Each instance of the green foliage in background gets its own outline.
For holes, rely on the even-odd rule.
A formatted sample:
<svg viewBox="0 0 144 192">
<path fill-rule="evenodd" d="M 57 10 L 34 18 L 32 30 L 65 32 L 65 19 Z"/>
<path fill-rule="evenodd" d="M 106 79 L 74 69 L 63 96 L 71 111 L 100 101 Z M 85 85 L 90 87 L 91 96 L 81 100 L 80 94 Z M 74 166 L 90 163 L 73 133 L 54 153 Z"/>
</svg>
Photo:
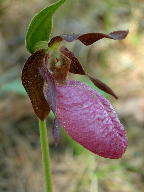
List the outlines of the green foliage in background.
<svg viewBox="0 0 144 192">
<path fill-rule="evenodd" d="M 19 94 L 26 95 L 27 95 L 26 92 L 21 83 L 20 80 L 17 79 L 11 82 L 8 82 L 8 83 L 1 87 L 1 93 L 4 92 L 15 92 Z"/>
</svg>

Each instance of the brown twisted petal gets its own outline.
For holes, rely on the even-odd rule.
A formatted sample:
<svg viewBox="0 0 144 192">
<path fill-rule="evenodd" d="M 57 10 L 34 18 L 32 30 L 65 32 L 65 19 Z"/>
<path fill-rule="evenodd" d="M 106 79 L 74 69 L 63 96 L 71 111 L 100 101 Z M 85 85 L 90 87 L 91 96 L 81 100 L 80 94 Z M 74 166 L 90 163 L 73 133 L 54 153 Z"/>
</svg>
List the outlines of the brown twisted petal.
<svg viewBox="0 0 144 192">
<path fill-rule="evenodd" d="M 116 98 L 117 100 L 118 98 L 111 88 L 106 85 L 106 84 L 101 81 L 86 74 L 83 69 L 80 63 L 76 57 L 75 57 L 73 53 L 63 46 L 60 50 L 61 52 L 62 53 L 68 57 L 71 61 L 70 72 L 72 73 L 84 75 L 87 75 L 89 78 L 94 84 L 96 86 L 100 89 Z"/>
<path fill-rule="evenodd" d="M 56 88 L 55 81 L 53 76 L 50 72 L 46 67 L 45 65 L 42 65 L 39 69 L 41 75 L 45 82 L 46 82 L 44 88 L 43 93 L 44 91 L 45 97 L 46 98 L 48 103 L 49 103 L 50 107 L 53 112 L 55 116 L 53 128 L 53 134 L 55 142 L 56 143 L 58 143 L 59 139 L 60 131 L 60 127 L 61 127 L 59 119 L 57 118 L 56 107 Z"/>
<path fill-rule="evenodd" d="M 85 73 L 80 63 L 77 58 L 73 55 L 73 53 L 68 50 L 68 49 L 63 46 L 64 47 L 61 47 L 60 51 L 65 55 L 71 60 L 70 72 L 72 73 L 84 75 L 87 75 L 89 78 L 94 84 L 96 86 L 100 89 L 116 98 L 117 100 L 118 98 L 111 88 L 109 87 L 104 83 L 97 79 L 90 76 Z"/>
<path fill-rule="evenodd" d="M 115 31 L 111 33 L 107 35 L 108 34 L 98 33 L 90 33 L 79 36 L 78 38 L 83 44 L 87 46 L 92 44 L 101 39 L 106 38 L 116 40 L 122 40 L 127 36 L 128 32 L 129 31 Z"/>
<path fill-rule="evenodd" d="M 54 122 L 52 132 L 54 138 L 55 144 L 58 144 L 59 142 L 60 135 L 60 131 L 61 125 L 59 119 L 58 120 L 57 115 L 54 120 Z"/>
<path fill-rule="evenodd" d="M 79 61 L 78 60 L 71 51 L 69 51 L 66 47 L 62 46 L 60 49 L 61 53 L 70 59 L 71 63 L 70 66 L 70 70 L 69 70 L 71 73 L 85 75 L 85 73 Z"/>
<path fill-rule="evenodd" d="M 55 114 L 56 111 L 56 101 L 55 97 L 56 99 L 56 95 L 55 88 L 56 90 L 55 86 L 55 82 L 54 79 L 52 75 L 46 67 L 45 65 L 42 65 L 39 69 L 40 74 L 44 81 L 46 82 L 43 91 L 47 86 L 48 92 L 48 102 L 50 106 L 50 107 Z"/>
<path fill-rule="evenodd" d="M 59 36 L 53 37 L 49 43 L 48 45 L 51 46 L 55 43 L 64 40 L 68 42 L 71 42 L 75 40 L 80 40 L 84 45 L 88 46 L 92 44 L 101 39 L 106 38 L 116 40 L 122 40 L 127 36 L 128 32 L 128 30 L 124 30 L 120 31 L 115 31 L 108 34 L 100 33 L 94 33 L 78 34 L 66 34 Z"/>
<path fill-rule="evenodd" d="M 44 81 L 39 72 L 39 68 L 42 64 L 47 56 L 44 52 L 43 50 L 39 50 L 30 56 L 26 62 L 22 71 L 22 83 L 30 99 L 35 113 L 40 120 L 44 120 L 46 118 L 50 111 L 50 107 L 45 98 L 43 92 Z"/>
<path fill-rule="evenodd" d="M 95 78 L 93 78 L 88 75 L 89 78 L 94 84 L 96 86 L 100 89 L 107 93 L 111 95 L 115 98 L 118 99 L 118 98 L 111 88 L 106 85 L 106 84 L 99 80 Z"/>
</svg>

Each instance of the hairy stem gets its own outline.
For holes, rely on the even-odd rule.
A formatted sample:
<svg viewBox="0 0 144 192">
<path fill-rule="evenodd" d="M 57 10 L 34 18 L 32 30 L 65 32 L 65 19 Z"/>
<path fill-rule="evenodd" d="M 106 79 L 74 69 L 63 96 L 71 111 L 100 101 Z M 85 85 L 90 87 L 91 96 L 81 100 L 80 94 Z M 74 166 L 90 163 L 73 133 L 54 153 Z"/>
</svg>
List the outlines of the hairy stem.
<svg viewBox="0 0 144 192">
<path fill-rule="evenodd" d="M 44 175 L 45 183 L 45 192 L 52 192 L 52 185 L 51 174 L 50 159 L 49 150 L 48 137 L 47 133 L 46 122 L 44 121 L 39 120 L 40 137 L 41 145 L 42 156 L 43 166 Z"/>
</svg>

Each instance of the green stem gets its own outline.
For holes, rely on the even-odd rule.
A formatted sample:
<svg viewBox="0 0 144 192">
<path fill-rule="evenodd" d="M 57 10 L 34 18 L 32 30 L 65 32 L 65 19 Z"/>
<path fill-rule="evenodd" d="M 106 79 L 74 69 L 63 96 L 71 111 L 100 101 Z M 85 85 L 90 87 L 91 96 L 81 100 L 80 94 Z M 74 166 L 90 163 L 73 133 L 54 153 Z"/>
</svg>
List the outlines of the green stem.
<svg viewBox="0 0 144 192">
<path fill-rule="evenodd" d="M 43 163 L 43 167 L 45 182 L 45 192 L 52 192 L 52 188 L 51 173 L 50 162 L 49 149 L 48 138 L 47 134 L 46 121 L 43 121 L 39 120 L 40 137 L 41 144 L 42 156 Z"/>
</svg>

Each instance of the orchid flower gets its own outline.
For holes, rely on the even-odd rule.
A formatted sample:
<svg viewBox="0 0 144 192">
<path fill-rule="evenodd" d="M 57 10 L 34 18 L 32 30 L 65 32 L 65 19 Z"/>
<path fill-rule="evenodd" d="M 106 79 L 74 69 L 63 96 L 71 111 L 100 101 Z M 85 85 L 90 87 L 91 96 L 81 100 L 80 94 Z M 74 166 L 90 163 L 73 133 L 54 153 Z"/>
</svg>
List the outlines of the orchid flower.
<svg viewBox="0 0 144 192">
<path fill-rule="evenodd" d="M 40 141 L 41 145 L 42 158 L 45 186 L 45 192 L 52 192 L 52 185 L 51 172 L 49 148 L 47 133 L 46 119 L 51 110 L 55 116 L 52 130 L 55 143 L 58 143 L 60 136 L 60 129 L 62 125 L 66 132 L 76 141 L 90 151 L 105 158 L 117 159 L 121 157 L 125 151 L 128 143 L 126 133 L 118 118 L 116 113 L 110 103 L 99 93 L 85 84 L 78 81 L 70 80 L 68 79 L 69 73 L 85 75 L 92 81 L 94 85 L 117 99 L 118 98 L 111 88 L 101 81 L 85 71 L 79 61 L 71 51 L 61 44 L 64 41 L 71 42 L 78 39 L 84 45 L 88 46 L 104 38 L 116 40 L 123 40 L 127 35 L 129 31 L 115 31 L 109 34 L 99 33 L 73 34 L 66 34 L 53 37 L 49 42 L 52 28 L 52 19 L 57 9 L 63 5 L 67 0 L 59 0 L 54 3 L 41 10 L 32 18 L 26 34 L 26 41 L 25 41 L 27 50 L 32 54 L 26 62 L 22 71 L 22 83 L 28 94 L 32 104 L 35 113 L 39 120 Z"/>
<path fill-rule="evenodd" d="M 37 51 L 30 56 L 24 66 L 22 73 L 22 82 L 29 96 L 35 113 L 40 120 L 45 120 L 51 109 L 55 116 L 53 131 L 53 135 L 56 142 L 58 142 L 60 133 L 60 127 L 63 126 L 66 132 L 76 141 L 90 151 L 105 158 L 115 159 L 120 158 L 127 148 L 127 137 L 124 128 L 120 122 L 115 111 L 109 101 L 106 99 L 99 93 L 85 84 L 78 81 L 68 80 L 68 74 L 69 72 L 74 74 L 87 75 L 94 85 L 111 95 L 117 98 L 116 94 L 104 83 L 86 73 L 78 60 L 70 50 L 60 44 L 63 41 L 71 42 L 77 40 L 81 41 L 84 45 L 88 46 L 101 39 L 106 38 L 116 40 L 123 40 L 127 35 L 129 31 L 116 31 L 109 34 L 97 33 L 90 33 L 78 35 L 77 34 L 56 36 L 51 39 L 48 44 L 48 49 L 42 49 Z"/>
</svg>

